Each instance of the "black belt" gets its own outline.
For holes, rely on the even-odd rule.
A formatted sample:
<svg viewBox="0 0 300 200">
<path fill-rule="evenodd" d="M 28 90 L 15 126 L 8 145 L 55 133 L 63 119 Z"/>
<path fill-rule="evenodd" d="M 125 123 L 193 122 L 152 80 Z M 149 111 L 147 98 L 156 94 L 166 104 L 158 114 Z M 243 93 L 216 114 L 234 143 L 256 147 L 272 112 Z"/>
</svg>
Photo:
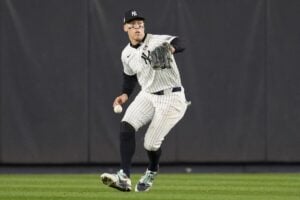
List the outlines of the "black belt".
<svg viewBox="0 0 300 200">
<path fill-rule="evenodd" d="M 177 92 L 181 91 L 181 87 L 173 87 L 172 90 L 172 92 Z M 164 95 L 164 90 L 163 90 L 156 92 L 152 93 L 152 94 L 159 95 Z"/>
</svg>

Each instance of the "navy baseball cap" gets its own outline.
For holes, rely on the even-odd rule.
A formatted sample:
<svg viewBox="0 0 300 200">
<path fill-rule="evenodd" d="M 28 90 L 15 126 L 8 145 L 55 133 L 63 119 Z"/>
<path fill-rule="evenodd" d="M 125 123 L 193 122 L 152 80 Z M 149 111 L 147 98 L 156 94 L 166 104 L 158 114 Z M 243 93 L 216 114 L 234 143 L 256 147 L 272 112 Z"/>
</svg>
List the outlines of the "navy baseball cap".
<svg viewBox="0 0 300 200">
<path fill-rule="evenodd" d="M 139 19 L 140 20 L 145 20 L 145 18 L 140 15 L 136 10 L 132 9 L 127 11 L 126 10 L 124 17 L 124 21 L 123 19 L 124 24 L 129 22 L 133 20 Z"/>
</svg>

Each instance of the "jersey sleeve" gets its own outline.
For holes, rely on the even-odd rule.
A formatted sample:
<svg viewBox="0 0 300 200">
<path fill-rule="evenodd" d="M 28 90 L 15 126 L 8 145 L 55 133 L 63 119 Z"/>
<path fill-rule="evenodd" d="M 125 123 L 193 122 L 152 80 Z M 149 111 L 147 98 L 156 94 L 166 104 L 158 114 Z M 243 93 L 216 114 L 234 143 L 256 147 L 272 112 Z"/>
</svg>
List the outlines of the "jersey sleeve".
<svg viewBox="0 0 300 200">
<path fill-rule="evenodd" d="M 130 76 L 135 75 L 135 74 L 126 61 L 126 57 L 124 51 L 125 51 L 124 49 L 121 55 L 121 59 L 123 67 L 123 72 L 126 74 Z"/>
<path fill-rule="evenodd" d="M 178 36 L 164 35 L 159 35 L 159 40 L 161 40 L 163 42 L 172 43 L 170 42 Z"/>
<path fill-rule="evenodd" d="M 125 74 L 131 76 L 135 75 L 135 74 L 131 68 L 130 68 L 128 64 L 126 64 L 123 60 L 122 62 L 123 66 L 123 70 Z"/>
</svg>

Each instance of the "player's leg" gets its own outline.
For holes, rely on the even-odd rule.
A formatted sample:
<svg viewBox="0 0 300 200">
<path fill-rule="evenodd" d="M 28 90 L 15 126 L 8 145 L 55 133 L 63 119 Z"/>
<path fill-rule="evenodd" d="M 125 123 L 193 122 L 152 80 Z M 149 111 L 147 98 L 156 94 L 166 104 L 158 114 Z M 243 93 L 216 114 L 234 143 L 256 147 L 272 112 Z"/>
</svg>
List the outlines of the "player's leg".
<svg viewBox="0 0 300 200">
<path fill-rule="evenodd" d="M 148 170 L 152 171 L 157 172 L 159 168 L 159 161 L 162 151 L 160 147 L 159 149 L 152 151 L 154 150 L 148 151 L 150 150 L 146 150 L 149 161 L 148 168 Z"/>
<path fill-rule="evenodd" d="M 140 180 L 135 189 L 137 191 L 148 191 L 151 187 L 158 170 L 158 166 L 161 153 L 161 145 L 165 137 L 184 115 L 187 107 L 185 98 L 184 93 L 173 93 L 169 95 L 160 96 L 156 96 L 154 101 L 155 107 L 155 113 L 153 118 L 145 135 L 144 146 L 147 152 L 149 159 L 149 163 L 148 168 L 144 176 Z"/>
<path fill-rule="evenodd" d="M 146 93 L 142 91 L 136 96 L 136 97 L 132 103 L 129 106 L 126 111 L 122 120 L 122 122 L 126 122 L 130 124 L 135 130 L 136 131 L 143 126 L 148 123 L 153 118 L 154 112 L 154 106 L 152 101 L 151 100 L 151 94 Z"/>
<path fill-rule="evenodd" d="M 132 158 L 134 154 L 135 150 L 135 133 L 139 128 L 148 123 L 152 118 L 154 114 L 154 108 L 152 103 L 149 99 L 147 94 L 143 92 L 140 92 L 135 99 L 130 105 L 127 110 L 122 120 L 122 129 L 120 135 L 121 167 L 128 176 L 130 176 L 130 170 Z"/>
<path fill-rule="evenodd" d="M 119 173 L 113 174 L 105 173 L 101 175 L 102 182 L 107 185 L 122 191 L 131 191 L 130 171 L 131 163 L 135 150 L 135 133 L 138 129 L 144 125 L 149 122 L 153 115 L 154 109 L 152 103 L 148 100 L 147 96 L 140 92 L 132 103 L 131 103 L 126 111 L 121 123 L 120 134 L 120 146 L 121 164 Z"/>
<path fill-rule="evenodd" d="M 130 177 L 130 173 L 131 163 L 132 158 L 135 152 L 135 145 L 136 147 L 135 140 L 135 129 L 130 124 L 125 121 L 122 121 L 121 123 L 120 134 L 120 154 L 121 160 L 120 165 L 120 169 L 122 169 L 127 176 L 128 177 Z"/>
<path fill-rule="evenodd" d="M 154 172 L 157 167 L 159 160 L 159 156 L 161 155 L 161 151 L 160 147 L 165 137 L 184 115 L 187 107 L 185 97 L 183 92 L 178 93 L 174 93 L 167 95 L 159 96 L 155 96 L 155 100 L 154 103 L 156 107 L 154 116 L 145 135 L 144 146 L 147 151 L 148 156 L 150 161 L 149 168 Z"/>
</svg>

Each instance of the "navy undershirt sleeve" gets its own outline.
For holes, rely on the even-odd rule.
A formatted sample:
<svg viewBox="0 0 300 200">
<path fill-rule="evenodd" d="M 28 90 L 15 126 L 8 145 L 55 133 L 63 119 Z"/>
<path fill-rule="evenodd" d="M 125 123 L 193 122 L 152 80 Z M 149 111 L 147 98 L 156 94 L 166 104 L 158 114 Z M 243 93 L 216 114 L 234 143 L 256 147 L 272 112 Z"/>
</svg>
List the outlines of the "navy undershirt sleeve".
<svg viewBox="0 0 300 200">
<path fill-rule="evenodd" d="M 175 52 L 173 53 L 179 53 L 184 51 L 185 49 L 185 47 L 183 41 L 177 37 L 173 39 L 170 43 L 175 49 Z"/>
<path fill-rule="evenodd" d="M 128 96 L 129 97 L 132 93 L 136 85 L 137 81 L 137 77 L 136 75 L 130 76 L 124 73 L 123 74 L 123 78 L 122 93 L 126 93 Z"/>
</svg>

